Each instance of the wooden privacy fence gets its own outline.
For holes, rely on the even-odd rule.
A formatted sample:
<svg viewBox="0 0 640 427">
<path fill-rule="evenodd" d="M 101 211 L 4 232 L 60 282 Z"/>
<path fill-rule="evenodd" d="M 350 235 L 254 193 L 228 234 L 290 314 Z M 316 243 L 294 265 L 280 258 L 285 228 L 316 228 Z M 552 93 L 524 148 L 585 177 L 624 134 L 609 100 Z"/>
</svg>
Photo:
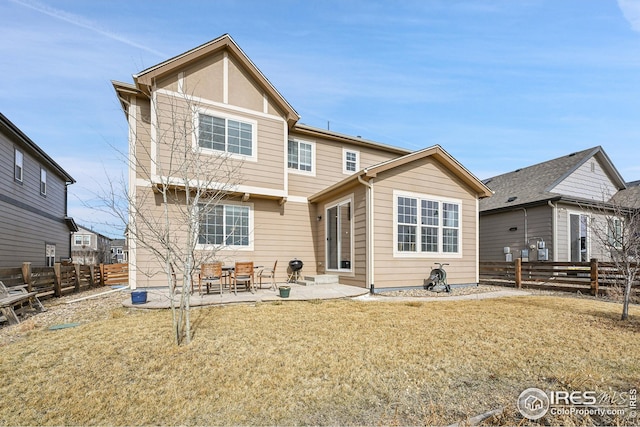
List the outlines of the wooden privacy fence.
<svg viewBox="0 0 640 427">
<path fill-rule="evenodd" d="M 53 267 L 31 267 L 31 263 L 26 262 L 20 267 L 0 268 L 0 280 L 9 288 L 27 284 L 27 290 L 37 292 L 38 298 L 45 297 L 60 297 L 68 294 L 82 291 L 94 287 L 128 283 L 128 264 L 112 264 L 95 266 L 89 265 L 56 263 Z"/>
<path fill-rule="evenodd" d="M 521 288 L 522 286 L 573 292 L 579 291 L 596 295 L 605 290 L 624 285 L 624 276 L 614 263 L 606 263 L 593 259 L 589 262 L 522 262 L 519 258 L 512 262 L 480 262 L 480 283 L 502 284 Z M 636 289 L 640 288 L 640 283 L 637 279 L 632 286 Z"/>
</svg>

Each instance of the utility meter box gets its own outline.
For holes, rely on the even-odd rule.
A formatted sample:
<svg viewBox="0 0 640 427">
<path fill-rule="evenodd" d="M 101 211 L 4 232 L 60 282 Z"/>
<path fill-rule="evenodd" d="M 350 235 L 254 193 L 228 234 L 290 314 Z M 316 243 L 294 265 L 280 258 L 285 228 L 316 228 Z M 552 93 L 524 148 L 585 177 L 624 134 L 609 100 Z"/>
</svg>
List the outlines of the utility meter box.
<svg viewBox="0 0 640 427">
<path fill-rule="evenodd" d="M 538 249 L 538 251 L 537 255 L 538 261 L 548 261 L 548 249 L 546 248 L 542 249 Z"/>
<path fill-rule="evenodd" d="M 529 260 L 529 250 L 527 249 L 522 249 L 521 252 L 521 258 L 523 262 L 528 262 Z"/>
</svg>

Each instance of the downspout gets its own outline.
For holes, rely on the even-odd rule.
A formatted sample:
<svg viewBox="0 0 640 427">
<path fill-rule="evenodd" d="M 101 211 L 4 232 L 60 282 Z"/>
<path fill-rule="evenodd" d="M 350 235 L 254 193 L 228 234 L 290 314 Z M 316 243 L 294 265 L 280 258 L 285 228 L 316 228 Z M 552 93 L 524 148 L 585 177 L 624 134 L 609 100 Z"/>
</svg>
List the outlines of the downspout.
<svg viewBox="0 0 640 427">
<path fill-rule="evenodd" d="M 526 208 L 518 208 L 524 211 L 524 242 L 523 247 L 525 247 L 529 252 L 528 241 L 528 223 L 527 212 Z M 521 251 L 521 259 L 522 257 L 522 249 Z"/>
<path fill-rule="evenodd" d="M 374 227 L 374 222 L 373 201 L 374 197 L 373 178 L 368 181 L 363 180 L 361 175 L 358 175 L 358 181 L 367 188 L 366 193 L 366 216 L 365 214 L 366 222 L 366 246 L 365 250 L 366 256 L 365 280 L 368 287 L 373 293 L 375 289 L 374 282 L 374 235 L 373 231 Z"/>
<path fill-rule="evenodd" d="M 552 238 L 553 258 L 553 262 L 558 262 L 557 245 L 557 205 L 554 205 L 549 199 L 548 204 L 552 209 Z"/>
</svg>

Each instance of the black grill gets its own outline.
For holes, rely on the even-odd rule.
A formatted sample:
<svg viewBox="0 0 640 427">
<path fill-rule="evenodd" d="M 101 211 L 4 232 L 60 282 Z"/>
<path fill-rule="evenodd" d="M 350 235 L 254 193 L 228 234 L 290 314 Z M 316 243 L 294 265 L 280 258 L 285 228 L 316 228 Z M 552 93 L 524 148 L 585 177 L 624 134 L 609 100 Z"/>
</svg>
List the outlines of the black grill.
<svg viewBox="0 0 640 427">
<path fill-rule="evenodd" d="M 288 278 L 288 282 L 297 282 L 299 273 L 300 271 L 303 267 L 303 262 L 300 260 L 296 259 L 289 261 L 289 267 L 290 273 Z"/>
</svg>

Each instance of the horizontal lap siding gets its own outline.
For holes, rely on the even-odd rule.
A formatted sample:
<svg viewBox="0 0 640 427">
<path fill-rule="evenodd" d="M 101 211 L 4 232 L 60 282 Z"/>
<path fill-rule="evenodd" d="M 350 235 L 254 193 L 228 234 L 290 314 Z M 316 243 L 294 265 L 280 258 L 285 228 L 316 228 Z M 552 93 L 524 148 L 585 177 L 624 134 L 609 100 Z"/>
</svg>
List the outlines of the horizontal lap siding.
<svg viewBox="0 0 640 427">
<path fill-rule="evenodd" d="M 287 280 L 287 267 L 290 260 L 297 258 L 304 262 L 303 274 L 308 275 L 317 274 L 314 242 L 316 237 L 312 231 L 317 220 L 316 208 L 310 204 L 288 202 L 281 206 L 276 200 L 251 199 L 245 204 L 253 207 L 254 228 L 251 230 L 254 246 L 253 250 L 223 249 L 215 252 L 198 251 L 203 261 L 220 260 L 229 265 L 242 260 L 254 261 L 255 265 L 270 266 L 278 259 L 277 280 L 281 282 Z M 138 243 L 138 258 L 136 263 L 139 267 L 138 286 L 163 286 L 165 282 L 162 263 L 143 247 L 143 243 Z M 160 195 L 147 188 L 138 187 L 138 203 L 145 215 L 158 223 L 158 230 L 165 225 L 162 218 L 163 212 Z M 172 215 L 171 235 L 179 247 L 184 247 L 186 232 L 184 215 L 179 214 L 177 206 L 171 206 Z M 157 242 L 151 238 L 150 242 L 158 248 Z M 138 223 L 139 228 L 146 228 L 142 223 Z"/>
<path fill-rule="evenodd" d="M 521 256 L 521 250 L 527 246 L 525 240 L 525 231 L 530 244 L 535 244 L 540 238 L 544 240 L 549 252 L 549 258 L 553 260 L 553 242 L 552 207 L 546 206 L 526 208 L 527 226 L 525 230 L 525 211 L 521 209 L 491 214 L 480 215 L 480 261 L 505 261 L 504 247 L 509 247 L 514 259 Z M 530 251 L 530 260 L 537 260 L 537 252 Z M 518 229 L 509 231 L 514 228 Z"/>
<path fill-rule="evenodd" d="M 385 172 L 374 178 L 375 204 L 375 287 L 421 286 L 435 262 L 451 263 L 446 268 L 450 284 L 468 284 L 477 282 L 476 233 L 477 204 L 476 198 L 458 178 L 433 159 L 427 158 Z M 395 229 L 394 225 L 393 194 L 394 189 L 420 194 L 461 200 L 461 231 L 462 258 L 447 257 L 446 255 L 430 255 L 426 257 L 401 258 L 393 256 Z"/>
<path fill-rule="evenodd" d="M 4 135 L 0 135 L 0 193 L 3 197 L 0 201 L 0 233 L 2 240 L 0 247 L 0 267 L 15 267 L 28 260 L 34 266 L 45 266 L 45 243 L 54 244 L 56 248 L 56 260 L 69 257 L 70 231 L 64 219 L 66 213 L 65 182 L 53 169 L 48 168 L 44 162 L 40 162 L 24 145 L 15 143 Z M 14 146 L 23 152 L 23 183 L 14 180 Z M 41 167 L 47 171 L 46 196 L 40 195 L 40 173 Z"/>
<path fill-rule="evenodd" d="M 310 176 L 293 172 L 288 174 L 289 184 L 289 194 L 294 195 L 307 197 L 316 193 L 350 176 L 343 173 L 343 148 L 360 152 L 360 169 L 397 157 L 397 154 L 386 153 L 381 150 L 360 147 L 354 144 L 340 143 L 324 139 L 312 138 L 305 135 L 298 135 L 292 132 L 290 137 L 304 141 L 310 141 L 315 143 L 316 151 L 315 166 L 315 176 Z"/>
<path fill-rule="evenodd" d="M 208 105 L 202 107 L 212 114 L 219 113 L 255 122 L 257 161 L 232 158 L 225 158 L 223 154 L 207 153 L 200 154 L 198 172 L 198 176 L 205 181 L 227 180 L 225 174 L 220 172 L 230 169 L 236 171 L 231 183 L 262 188 L 266 190 L 273 189 L 282 191 L 284 187 L 284 124 L 282 120 L 230 110 L 219 107 L 214 108 Z M 178 99 L 158 94 L 159 122 L 157 140 L 158 173 L 183 178 L 184 174 L 175 160 L 183 157 L 177 154 L 189 150 L 188 156 L 196 157 L 192 151 L 197 130 L 185 128 L 184 123 L 189 126 L 193 118 L 184 99 Z M 170 156 L 172 149 L 174 153 L 173 161 Z M 176 137 L 175 129 L 179 130 Z"/>
</svg>

